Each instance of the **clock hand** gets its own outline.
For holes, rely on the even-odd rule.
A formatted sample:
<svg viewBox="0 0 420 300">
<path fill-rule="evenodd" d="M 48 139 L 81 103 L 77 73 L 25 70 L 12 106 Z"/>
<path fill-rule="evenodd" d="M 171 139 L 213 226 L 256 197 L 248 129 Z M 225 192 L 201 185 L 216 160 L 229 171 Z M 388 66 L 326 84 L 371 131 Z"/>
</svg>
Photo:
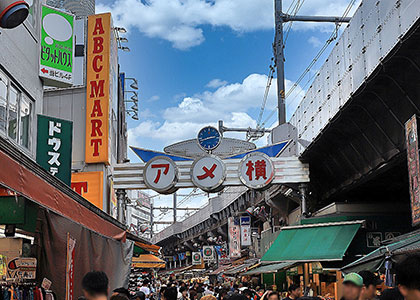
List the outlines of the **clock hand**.
<svg viewBox="0 0 420 300">
<path fill-rule="evenodd" d="M 200 143 L 201 142 L 211 139 L 217 138 L 217 136 L 212 136 L 202 139 L 200 139 Z"/>
</svg>

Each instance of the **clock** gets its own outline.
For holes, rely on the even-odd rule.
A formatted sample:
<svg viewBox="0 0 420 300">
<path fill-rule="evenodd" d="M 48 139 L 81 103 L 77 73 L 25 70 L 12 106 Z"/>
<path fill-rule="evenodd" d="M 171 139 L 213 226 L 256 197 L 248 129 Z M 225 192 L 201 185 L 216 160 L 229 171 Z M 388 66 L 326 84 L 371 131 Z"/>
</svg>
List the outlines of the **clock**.
<svg viewBox="0 0 420 300">
<path fill-rule="evenodd" d="M 219 131 L 215 128 L 211 126 L 207 126 L 207 127 L 202 128 L 199 132 L 197 137 L 198 143 L 202 149 L 206 151 L 210 151 L 218 147 L 221 141 L 221 135 Z"/>
</svg>

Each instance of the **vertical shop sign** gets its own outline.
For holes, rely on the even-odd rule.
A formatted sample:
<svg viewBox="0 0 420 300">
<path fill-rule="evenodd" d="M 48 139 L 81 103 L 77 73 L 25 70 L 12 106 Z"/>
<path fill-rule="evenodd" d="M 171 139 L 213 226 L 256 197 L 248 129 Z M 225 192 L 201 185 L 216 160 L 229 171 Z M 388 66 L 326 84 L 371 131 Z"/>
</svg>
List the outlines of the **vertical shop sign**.
<svg viewBox="0 0 420 300">
<path fill-rule="evenodd" d="M 42 8 L 40 53 L 39 76 L 44 79 L 44 83 L 49 86 L 64 87 L 72 85 L 73 79 L 74 41 L 74 36 L 73 32 L 74 24 L 74 16 L 47 6 L 43 5 Z"/>
<path fill-rule="evenodd" d="M 241 250 L 240 235 L 240 231 L 239 220 L 238 218 L 230 217 L 229 219 L 228 217 L 229 248 L 229 254 L 231 258 L 236 258 L 241 257 Z"/>
<path fill-rule="evenodd" d="M 38 115 L 37 145 L 36 160 L 38 164 L 54 176 L 58 178 L 68 185 L 70 185 L 71 175 L 72 145 L 72 137 L 73 129 L 72 122 L 65 120 L 50 117 L 41 115 Z"/>
<path fill-rule="evenodd" d="M 109 164 L 109 143 L 108 139 L 109 133 L 109 117 L 110 105 L 109 101 L 110 91 L 110 44 L 111 16 L 110 12 L 104 14 L 92 15 L 88 17 L 87 64 L 87 72 L 86 127 L 85 161 L 88 163 L 104 163 Z"/>
<path fill-rule="evenodd" d="M 103 210 L 103 174 L 102 170 L 97 172 L 81 172 L 72 174 L 71 184 L 71 188 L 97 207 Z"/>
<path fill-rule="evenodd" d="M 73 300 L 74 284 L 74 270 L 75 250 L 76 241 L 75 239 L 71 237 L 69 233 L 67 233 L 67 250 L 66 271 L 66 300 Z"/>
<path fill-rule="evenodd" d="M 214 247 L 212 246 L 203 246 L 203 260 L 208 262 L 210 261 L 214 261 L 215 259 L 215 254 Z"/>
<path fill-rule="evenodd" d="M 240 217 L 241 235 L 241 245 L 245 247 L 247 246 L 251 246 L 252 242 L 251 241 L 251 228 L 250 223 L 251 221 L 249 216 L 242 216 L 244 217 Z"/>
<path fill-rule="evenodd" d="M 420 224 L 420 182 L 419 178 L 420 174 L 419 165 L 419 158 L 418 137 L 417 116 L 413 115 L 405 124 L 405 130 L 407 150 L 408 173 L 409 175 L 409 185 L 411 202 L 412 224 L 414 226 Z"/>
</svg>

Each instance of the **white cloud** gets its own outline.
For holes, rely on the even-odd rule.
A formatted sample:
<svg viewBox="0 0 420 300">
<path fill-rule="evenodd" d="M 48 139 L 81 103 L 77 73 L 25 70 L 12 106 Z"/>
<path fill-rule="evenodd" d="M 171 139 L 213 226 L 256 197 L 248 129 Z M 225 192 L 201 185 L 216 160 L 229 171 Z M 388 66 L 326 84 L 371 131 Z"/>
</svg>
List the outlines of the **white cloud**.
<svg viewBox="0 0 420 300">
<path fill-rule="evenodd" d="M 175 142 L 188 139 L 195 137 L 199 129 L 207 125 L 217 126 L 218 120 L 223 120 L 226 127 L 240 127 L 244 128 L 253 127 L 255 128 L 257 124 L 256 120 L 261 104 L 267 81 L 267 76 L 260 74 L 251 74 L 245 78 L 242 82 L 229 84 L 220 87 L 214 91 L 206 91 L 200 94 L 184 97 L 177 106 L 168 107 L 162 114 L 163 122 L 158 122 L 145 119 L 136 127 L 128 129 L 129 145 L 158 150 L 162 150 L 163 147 Z M 264 115 L 262 119 L 264 122 L 271 114 L 271 118 L 266 122 L 265 126 L 268 127 L 275 121 L 277 116 L 276 107 L 277 105 L 276 80 L 274 79 L 270 90 Z M 299 100 L 303 97 L 304 91 L 298 86 L 289 98 L 292 101 L 287 106 L 287 114 L 289 118 L 299 104 Z M 286 91 L 292 87 L 293 82 L 286 80 Z M 230 134 L 228 135 L 244 139 L 244 133 L 240 134 Z M 270 113 L 274 110 L 274 114 Z"/>
<path fill-rule="evenodd" d="M 317 48 L 324 44 L 323 43 L 320 39 L 314 36 L 311 36 L 308 40 L 309 43 L 315 48 Z"/>
<path fill-rule="evenodd" d="M 213 88 L 218 88 L 227 84 L 229 82 L 219 79 L 214 79 L 210 81 L 206 86 L 206 87 Z"/>
<path fill-rule="evenodd" d="M 205 39 L 202 27 L 206 25 L 217 27 L 227 27 L 236 32 L 247 32 L 270 29 L 274 28 L 273 5 L 273 0 L 216 0 L 212 1 L 204 0 L 151 0 L 147 1 L 139 0 L 117 0 L 110 5 L 98 3 L 96 7 L 97 12 L 111 11 L 116 25 L 137 29 L 149 37 L 160 38 L 170 42 L 176 48 L 184 50 L 201 44 Z M 348 4 L 348 0 L 310 0 L 303 5 L 299 13 L 309 15 L 342 15 Z M 325 28 L 332 28 L 332 24 L 322 24 L 295 22 L 292 29 Z M 283 5 L 285 11 L 289 6 L 292 0 L 286 0 Z"/>
<path fill-rule="evenodd" d="M 156 95 L 154 95 L 152 96 L 145 101 L 150 102 L 158 101 L 160 98 L 160 96 Z"/>
</svg>

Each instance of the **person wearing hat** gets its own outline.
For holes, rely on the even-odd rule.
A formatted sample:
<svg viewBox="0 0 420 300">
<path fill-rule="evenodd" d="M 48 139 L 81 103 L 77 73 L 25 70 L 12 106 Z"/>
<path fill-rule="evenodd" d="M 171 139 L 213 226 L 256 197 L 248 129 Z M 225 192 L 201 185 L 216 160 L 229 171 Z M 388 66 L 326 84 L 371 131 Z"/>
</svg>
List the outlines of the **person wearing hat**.
<svg viewBox="0 0 420 300">
<path fill-rule="evenodd" d="M 382 282 L 380 279 L 371 272 L 366 270 L 365 270 L 358 273 L 363 279 L 363 286 L 360 295 L 359 300 L 370 300 L 375 299 L 376 295 L 376 290 L 377 292 L 376 286 L 381 284 Z"/>
<path fill-rule="evenodd" d="M 343 284 L 343 296 L 340 300 L 359 300 L 359 299 L 363 285 L 363 279 L 359 274 L 355 273 L 349 273 L 344 277 Z"/>
</svg>

